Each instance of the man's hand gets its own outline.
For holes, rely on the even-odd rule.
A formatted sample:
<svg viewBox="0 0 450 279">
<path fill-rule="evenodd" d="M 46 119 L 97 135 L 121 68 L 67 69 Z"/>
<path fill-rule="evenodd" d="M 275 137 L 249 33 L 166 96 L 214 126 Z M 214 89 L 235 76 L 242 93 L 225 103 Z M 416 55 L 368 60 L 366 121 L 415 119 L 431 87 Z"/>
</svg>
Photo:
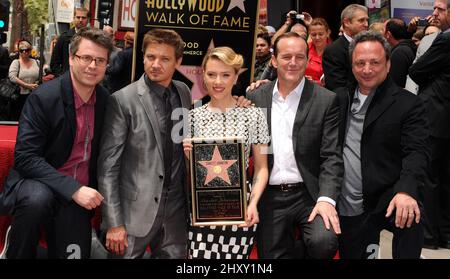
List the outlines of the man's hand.
<svg viewBox="0 0 450 279">
<path fill-rule="evenodd" d="M 325 226 L 327 230 L 331 230 L 330 229 L 331 226 L 333 228 L 335 233 L 337 234 L 341 234 L 340 223 L 339 225 L 339 220 L 335 207 L 331 204 L 327 202 L 323 201 L 319 201 L 321 202 L 317 202 L 311 213 L 309 217 L 308 222 L 312 222 L 318 214 L 319 215 L 321 216 L 324 222 Z"/>
<path fill-rule="evenodd" d="M 112 252 L 117 254 L 122 255 L 124 254 L 125 250 L 128 246 L 128 242 L 126 228 L 122 224 L 122 226 L 110 228 L 107 232 L 106 237 L 106 247 Z"/>
<path fill-rule="evenodd" d="M 239 107 L 247 108 L 251 106 L 252 106 L 252 105 L 251 101 L 247 99 L 243 96 L 233 96 L 233 98 L 237 101 L 236 105 Z"/>
<path fill-rule="evenodd" d="M 413 221 L 415 220 L 416 223 L 419 223 L 421 214 L 416 200 L 406 193 L 400 192 L 402 193 L 397 193 L 391 201 L 387 209 L 386 217 L 390 217 L 395 209 L 396 211 L 395 226 L 402 229 L 405 227 L 405 223 L 408 228 L 411 227 Z"/>
<path fill-rule="evenodd" d="M 98 191 L 92 188 L 86 186 L 82 186 L 72 195 L 72 199 L 79 205 L 89 210 L 93 209 L 100 205 L 104 198 L 103 197 Z"/>
<path fill-rule="evenodd" d="M 292 18 L 291 17 L 293 17 L 298 13 L 294 10 L 289 11 L 286 15 L 286 18 L 285 25 L 290 26 L 293 24 Z M 292 16 L 291 15 L 292 13 Z"/>
<path fill-rule="evenodd" d="M 246 92 L 248 92 L 252 91 L 256 89 L 260 86 L 266 83 L 270 82 L 270 80 L 266 79 L 262 80 L 258 80 L 254 82 L 253 82 L 246 88 Z"/>
</svg>

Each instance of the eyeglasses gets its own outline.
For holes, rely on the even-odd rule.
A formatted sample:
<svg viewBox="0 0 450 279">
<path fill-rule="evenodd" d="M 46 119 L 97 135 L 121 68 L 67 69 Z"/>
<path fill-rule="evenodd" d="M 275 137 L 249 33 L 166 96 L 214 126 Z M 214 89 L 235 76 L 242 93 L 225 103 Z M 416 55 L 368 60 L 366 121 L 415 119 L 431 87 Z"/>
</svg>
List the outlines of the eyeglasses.
<svg viewBox="0 0 450 279">
<path fill-rule="evenodd" d="M 78 58 L 83 64 L 88 65 L 92 63 L 92 61 L 95 61 L 95 65 L 100 67 L 104 67 L 107 65 L 108 61 L 108 60 L 104 58 L 98 57 L 95 58 L 89 55 L 75 55 L 77 54 L 73 55 Z"/>
<path fill-rule="evenodd" d="M 30 49 L 20 49 L 19 52 L 24 53 L 29 52 L 32 50 Z"/>
</svg>

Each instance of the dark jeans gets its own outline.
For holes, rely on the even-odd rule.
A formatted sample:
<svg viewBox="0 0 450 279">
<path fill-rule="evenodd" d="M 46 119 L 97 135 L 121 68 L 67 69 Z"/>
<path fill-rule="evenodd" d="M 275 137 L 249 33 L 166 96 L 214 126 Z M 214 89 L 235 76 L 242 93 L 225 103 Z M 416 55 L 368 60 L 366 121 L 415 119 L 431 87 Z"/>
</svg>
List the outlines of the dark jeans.
<svg viewBox="0 0 450 279">
<path fill-rule="evenodd" d="M 350 217 L 344 216 L 340 216 L 340 224 L 342 233 L 339 237 L 339 254 L 342 259 L 370 259 L 377 258 L 378 254 L 380 239 L 380 233 L 383 229 L 387 229 L 393 233 L 392 249 L 393 259 L 416 259 L 420 258 L 423 241 L 423 236 L 422 225 L 414 222 L 411 227 L 402 229 L 395 227 L 395 212 L 388 218 L 385 217 L 385 211 L 375 214 L 370 214 L 364 213 L 360 215 Z"/>
<path fill-rule="evenodd" d="M 21 258 L 35 258 L 39 239 L 40 237 L 41 228 L 45 228 L 47 237 L 48 253 L 48 258 L 57 258 L 61 259 L 74 258 L 89 258 L 91 247 L 91 211 L 85 209 L 73 202 L 68 203 L 62 200 L 45 185 L 35 180 L 27 179 L 21 184 L 17 185 L 18 189 L 15 189 L 16 201 L 13 212 L 13 219 L 9 236 L 9 246 L 6 255 L 8 259 Z"/>
<path fill-rule="evenodd" d="M 260 222 L 257 229 L 257 241 L 258 259 L 296 258 L 300 254 L 306 254 L 306 257 L 319 259 L 334 258 L 338 247 L 338 240 L 336 235 L 333 230 L 326 230 L 322 217 L 318 216 L 311 223 L 307 222 L 309 216 L 315 204 L 304 186 L 289 192 L 285 192 L 275 189 L 271 189 L 269 185 L 264 192 L 259 203 L 259 210 Z M 299 228 L 304 245 L 299 245 L 296 239 L 296 229 Z M 304 246 L 306 249 L 305 253 L 297 250 Z"/>
</svg>

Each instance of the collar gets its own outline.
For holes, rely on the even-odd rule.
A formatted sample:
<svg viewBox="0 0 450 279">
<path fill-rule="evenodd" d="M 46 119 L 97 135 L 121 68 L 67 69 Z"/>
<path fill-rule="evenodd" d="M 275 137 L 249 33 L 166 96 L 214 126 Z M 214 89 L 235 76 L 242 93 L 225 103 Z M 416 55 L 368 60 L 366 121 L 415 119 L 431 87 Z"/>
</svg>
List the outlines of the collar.
<svg viewBox="0 0 450 279">
<path fill-rule="evenodd" d="M 84 105 L 89 105 L 94 106 L 96 102 L 96 93 L 95 88 L 91 96 L 87 102 L 84 102 L 78 93 L 75 87 L 73 86 L 74 103 L 75 109 L 78 109 Z"/>
<path fill-rule="evenodd" d="M 300 97 L 302 92 L 304 88 L 305 82 L 305 78 L 303 77 L 301 81 L 294 90 L 291 91 L 287 96 L 287 97 L 291 96 Z M 280 96 L 281 96 L 278 89 L 278 79 L 277 79 L 274 86 L 272 94 L 273 94 L 273 97 Z"/>
<path fill-rule="evenodd" d="M 147 75 L 144 75 L 144 79 L 146 84 L 149 88 L 152 91 L 156 92 L 158 95 L 163 96 L 166 89 L 168 89 L 171 91 L 173 91 L 173 83 L 171 82 L 167 88 L 161 85 L 160 84 L 149 79 Z"/>
<path fill-rule="evenodd" d="M 345 38 L 346 38 L 349 43 L 351 43 L 353 40 L 353 38 L 344 32 L 343 34 Z"/>
</svg>

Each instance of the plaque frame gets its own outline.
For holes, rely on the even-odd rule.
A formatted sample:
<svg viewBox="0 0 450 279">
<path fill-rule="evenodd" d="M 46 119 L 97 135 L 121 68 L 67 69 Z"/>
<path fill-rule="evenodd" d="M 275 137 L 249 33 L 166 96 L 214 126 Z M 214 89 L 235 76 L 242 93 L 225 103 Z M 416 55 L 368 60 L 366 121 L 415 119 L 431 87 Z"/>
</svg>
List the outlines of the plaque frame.
<svg viewBox="0 0 450 279">
<path fill-rule="evenodd" d="M 246 177 L 245 154 L 244 147 L 245 141 L 243 137 L 207 137 L 203 138 L 198 137 L 190 139 L 192 147 L 190 154 L 191 201 L 192 213 L 192 226 L 224 226 L 245 224 L 247 212 L 247 188 Z M 223 179 L 217 172 L 211 180 L 207 182 L 208 177 L 208 171 L 207 166 L 201 165 L 213 160 L 214 153 L 218 151 L 222 160 L 217 162 L 235 161 L 224 170 L 228 176 L 229 183 Z M 211 211 L 222 211 L 223 216 L 211 216 Z M 215 171 L 216 166 L 212 166 L 210 171 Z M 232 153 L 227 154 L 223 151 L 229 151 Z M 209 196 L 209 200 L 204 197 Z"/>
</svg>

